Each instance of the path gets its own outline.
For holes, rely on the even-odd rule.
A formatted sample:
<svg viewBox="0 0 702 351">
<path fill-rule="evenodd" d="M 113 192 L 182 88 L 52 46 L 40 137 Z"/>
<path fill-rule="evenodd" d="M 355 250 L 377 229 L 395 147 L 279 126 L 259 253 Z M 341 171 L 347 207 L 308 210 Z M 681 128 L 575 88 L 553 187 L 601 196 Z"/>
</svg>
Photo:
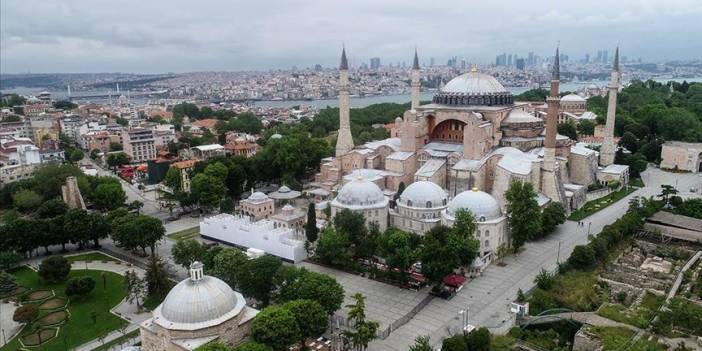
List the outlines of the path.
<svg viewBox="0 0 702 351">
<path fill-rule="evenodd" d="M 2 335 L 0 337 L 0 347 L 4 346 L 6 342 L 12 340 L 17 333 L 23 328 L 23 324 L 15 322 L 13 318 L 14 311 L 19 307 L 15 306 L 13 302 L 7 303 L 2 302 L 0 305 L 0 327 Z"/>
<path fill-rule="evenodd" d="M 655 168 L 649 168 L 643 175 L 646 186 L 585 219 L 586 226 L 578 227 L 577 222 L 569 221 L 558 227 L 555 232 L 544 239 L 526 244 L 522 252 L 504 259 L 505 267 L 493 264 L 488 267 L 482 276 L 469 282 L 452 300 L 434 299 L 409 322 L 392 333 L 384 340 L 376 340 L 369 345 L 368 351 L 384 351 L 388 350 L 405 351 L 412 345 L 416 336 L 429 335 L 434 346 L 438 346 L 443 338 L 460 329 L 461 323 L 458 313 L 463 309 L 468 309 L 468 323 L 480 327 L 487 327 L 492 333 L 503 334 L 514 324 L 514 316 L 509 313 L 509 305 L 516 296 L 518 289 L 528 292 L 534 285 L 534 278 L 542 268 L 553 272 L 558 262 L 567 259 L 576 245 L 587 243 L 588 231 L 587 223 L 591 223 L 589 230 L 590 234 L 599 233 L 605 225 L 609 225 L 624 214 L 628 208 L 628 201 L 635 196 L 654 196 L 660 193 L 660 184 L 677 184 L 682 197 L 700 196 L 689 192 L 689 188 L 702 183 L 702 178 L 695 174 L 676 174 L 664 172 Z"/>
</svg>

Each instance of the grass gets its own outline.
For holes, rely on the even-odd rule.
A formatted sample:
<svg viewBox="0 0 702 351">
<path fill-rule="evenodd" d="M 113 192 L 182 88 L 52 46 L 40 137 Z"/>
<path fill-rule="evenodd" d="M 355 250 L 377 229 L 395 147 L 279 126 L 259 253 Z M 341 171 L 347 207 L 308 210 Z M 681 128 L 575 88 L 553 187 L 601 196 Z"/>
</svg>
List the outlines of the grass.
<svg viewBox="0 0 702 351">
<path fill-rule="evenodd" d="M 619 327 L 603 327 L 589 326 L 587 330 L 597 335 L 603 341 L 603 351 L 623 350 L 624 348 L 630 341 L 634 335 L 634 332 L 628 329 Z M 653 341 L 649 341 L 646 337 L 642 337 L 629 345 L 626 349 L 630 351 L 663 351 L 668 349 L 666 347 Z"/>
<path fill-rule="evenodd" d="M 650 323 L 650 321 L 656 312 L 664 302 L 664 297 L 660 297 L 647 292 L 644 296 L 640 305 L 627 308 L 618 304 L 607 303 L 603 304 L 597 312 L 598 315 L 615 321 L 635 326 L 642 329 L 647 328 Z"/>
<path fill-rule="evenodd" d="M 74 270 L 70 272 L 69 277 L 88 276 L 93 278 L 97 283 L 95 289 L 86 296 L 71 299 L 68 308 L 70 315 L 69 321 L 60 327 L 59 337 L 55 338 L 41 346 L 41 351 L 59 351 L 76 347 L 111 331 L 116 330 L 126 322 L 120 318 L 110 313 L 109 309 L 120 303 L 125 296 L 122 277 L 116 273 L 93 270 Z M 34 289 L 50 289 L 54 291 L 57 297 L 66 298 L 65 291 L 65 282 L 54 284 L 48 284 L 39 281 L 38 273 L 24 266 L 9 272 L 15 276 L 19 284 Z M 14 338 L 6 345 L 2 347 L 0 351 L 17 351 L 20 347 L 18 338 Z M 31 326 L 27 326 L 20 334 L 25 335 L 31 331 Z M 97 313 L 96 324 L 92 320 L 91 315 L 93 311 Z M 103 290 L 103 274 L 106 278 L 106 288 Z M 40 315 L 40 318 L 51 312 L 47 311 Z"/>
<path fill-rule="evenodd" d="M 112 257 L 99 252 L 91 252 L 89 253 L 70 256 L 64 256 L 67 260 L 71 262 L 86 261 L 98 261 L 103 262 L 101 261 L 112 262 L 118 262 L 120 261 Z"/>
<path fill-rule="evenodd" d="M 629 182 L 630 187 L 631 186 L 640 187 L 644 187 L 645 185 L 642 179 L 640 178 L 631 178 Z"/>
<path fill-rule="evenodd" d="M 555 308 L 567 308 L 576 311 L 592 311 L 599 307 L 604 300 L 604 295 L 596 288 L 598 275 L 600 274 L 600 268 L 587 271 L 579 271 L 573 270 L 569 271 L 564 274 L 557 274 L 552 288 L 548 290 L 536 289 L 529 299 L 531 306 L 531 314 L 535 315 L 548 309 Z"/>
<path fill-rule="evenodd" d="M 515 342 L 515 338 L 511 336 L 507 335 L 493 335 L 490 346 L 490 351 L 511 351 L 514 349 L 513 346 Z"/>
<path fill-rule="evenodd" d="M 574 221 L 580 221 L 620 200 L 639 188 L 631 187 L 624 187 L 601 198 L 587 202 L 583 207 L 573 212 L 568 219 Z"/>
<path fill-rule="evenodd" d="M 200 234 L 199 230 L 199 226 L 198 226 L 186 229 L 166 235 L 170 238 L 177 241 L 185 240 L 189 239 L 193 239 L 199 236 Z"/>
<path fill-rule="evenodd" d="M 139 335 L 139 329 L 137 329 L 119 337 L 111 341 L 105 343 L 105 344 L 94 349 L 91 351 L 105 351 L 109 350 L 113 347 L 121 344 L 126 341 Z"/>
</svg>

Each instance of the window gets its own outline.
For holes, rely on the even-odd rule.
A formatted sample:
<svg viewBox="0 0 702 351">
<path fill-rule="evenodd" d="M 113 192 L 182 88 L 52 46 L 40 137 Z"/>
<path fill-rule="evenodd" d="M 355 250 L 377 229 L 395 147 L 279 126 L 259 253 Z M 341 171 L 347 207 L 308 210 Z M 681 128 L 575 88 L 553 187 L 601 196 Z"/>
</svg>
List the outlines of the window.
<svg viewBox="0 0 702 351">
<path fill-rule="evenodd" d="M 432 206 L 432 202 L 431 201 L 427 201 L 426 203 L 426 207 L 429 208 L 433 207 Z"/>
<path fill-rule="evenodd" d="M 485 232 L 485 236 L 488 237 L 489 237 L 490 233 L 489 230 L 486 230 Z"/>
<path fill-rule="evenodd" d="M 480 216 L 479 219 L 480 222 L 485 222 L 486 219 L 485 216 Z"/>
<path fill-rule="evenodd" d="M 484 242 L 484 246 L 487 247 L 489 247 L 489 240 L 485 240 Z"/>
<path fill-rule="evenodd" d="M 410 207 L 412 206 L 412 201 L 411 200 L 407 200 L 407 206 L 411 206 Z"/>
</svg>

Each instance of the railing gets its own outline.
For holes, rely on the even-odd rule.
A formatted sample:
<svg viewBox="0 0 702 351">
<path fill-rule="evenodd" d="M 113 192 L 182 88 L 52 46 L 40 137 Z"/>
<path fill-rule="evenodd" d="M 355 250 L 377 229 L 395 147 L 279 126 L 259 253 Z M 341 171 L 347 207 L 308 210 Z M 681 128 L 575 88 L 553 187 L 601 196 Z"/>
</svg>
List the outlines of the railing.
<svg viewBox="0 0 702 351">
<path fill-rule="evenodd" d="M 429 304 L 434 297 L 435 296 L 427 294 L 421 302 L 415 306 L 415 307 L 400 318 L 396 320 L 392 323 L 386 328 L 378 334 L 378 339 L 385 339 L 395 330 L 401 327 L 407 323 L 420 311 Z"/>
</svg>

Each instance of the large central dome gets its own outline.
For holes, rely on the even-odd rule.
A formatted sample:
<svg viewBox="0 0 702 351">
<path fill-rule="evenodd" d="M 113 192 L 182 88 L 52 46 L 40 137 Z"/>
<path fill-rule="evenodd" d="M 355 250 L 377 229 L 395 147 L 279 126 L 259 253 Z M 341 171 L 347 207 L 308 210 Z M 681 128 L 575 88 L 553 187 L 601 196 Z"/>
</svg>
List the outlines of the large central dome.
<svg viewBox="0 0 702 351">
<path fill-rule="evenodd" d="M 471 71 L 454 78 L 450 81 L 434 95 L 433 102 L 439 104 L 459 106 L 480 106 L 511 105 L 513 102 L 513 95 L 500 83 L 493 76 L 478 72 L 475 67 Z"/>
</svg>

